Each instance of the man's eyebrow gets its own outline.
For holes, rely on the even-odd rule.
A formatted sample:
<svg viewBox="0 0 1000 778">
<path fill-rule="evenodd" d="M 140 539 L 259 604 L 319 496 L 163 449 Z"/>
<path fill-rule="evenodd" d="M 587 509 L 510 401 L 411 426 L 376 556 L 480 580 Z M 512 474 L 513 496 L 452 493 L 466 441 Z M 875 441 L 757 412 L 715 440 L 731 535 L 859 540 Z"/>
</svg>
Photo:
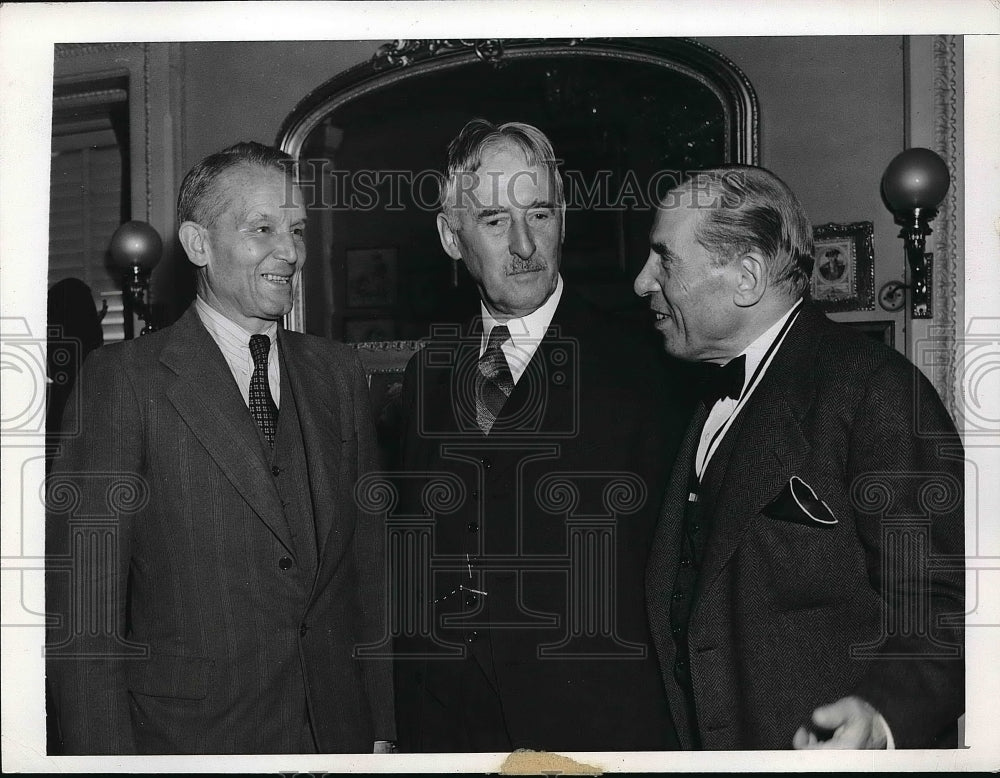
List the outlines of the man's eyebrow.
<svg viewBox="0 0 1000 778">
<path fill-rule="evenodd" d="M 662 257 L 668 259 L 676 259 L 676 255 L 662 242 L 657 242 L 650 244 L 653 251 Z"/>
<path fill-rule="evenodd" d="M 264 212 L 258 209 L 251 209 L 241 219 L 242 222 L 249 222 L 259 220 L 270 220 L 275 218 L 274 214 Z M 302 216 L 291 223 L 298 225 L 307 223 L 308 219 L 306 216 Z"/>
<path fill-rule="evenodd" d="M 505 214 L 507 210 L 504 208 L 485 208 L 476 212 L 475 216 L 476 220 L 480 221 L 492 218 L 498 215 Z"/>
</svg>

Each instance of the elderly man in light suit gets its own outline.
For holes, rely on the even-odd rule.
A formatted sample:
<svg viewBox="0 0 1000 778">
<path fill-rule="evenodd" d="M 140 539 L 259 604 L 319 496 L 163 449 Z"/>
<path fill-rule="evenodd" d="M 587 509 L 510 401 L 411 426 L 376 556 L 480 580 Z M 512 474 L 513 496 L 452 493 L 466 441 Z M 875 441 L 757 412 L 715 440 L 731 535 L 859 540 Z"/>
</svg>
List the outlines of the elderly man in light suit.
<svg viewBox="0 0 1000 778">
<path fill-rule="evenodd" d="M 669 193 L 654 219 L 649 259 L 634 283 L 637 294 L 648 298 L 667 353 L 706 366 L 704 401 L 694 415 L 670 479 L 647 571 L 647 603 L 663 679 L 682 747 L 711 749 L 932 747 L 955 744 L 956 722 L 963 710 L 963 454 L 960 440 L 936 393 L 919 371 L 896 352 L 824 317 L 805 296 L 813 263 L 812 229 L 796 198 L 781 180 L 759 167 L 705 170 Z"/>
<path fill-rule="evenodd" d="M 48 646 L 48 671 L 59 750 L 73 754 L 371 752 L 376 742 L 394 739 L 390 667 L 354 658 L 355 648 L 383 634 L 383 518 L 359 511 L 353 499 L 353 484 L 376 460 L 365 381 L 353 352 L 329 341 L 284 330 L 278 322 L 290 309 L 303 262 L 305 211 L 285 154 L 257 143 L 242 143 L 206 158 L 184 178 L 178 202 L 179 239 L 198 274 L 198 299 L 176 324 L 162 331 L 96 351 L 84 366 L 68 428 L 80 430 L 56 461 L 49 492 L 74 498 L 50 500 L 48 534 L 51 559 L 72 557 L 72 575 L 49 572 L 49 611 L 56 615 Z M 114 521 L 106 554 L 77 553 L 81 517 L 108 516 Z M 128 505 L 113 495 L 124 484 L 134 491 Z"/>
</svg>

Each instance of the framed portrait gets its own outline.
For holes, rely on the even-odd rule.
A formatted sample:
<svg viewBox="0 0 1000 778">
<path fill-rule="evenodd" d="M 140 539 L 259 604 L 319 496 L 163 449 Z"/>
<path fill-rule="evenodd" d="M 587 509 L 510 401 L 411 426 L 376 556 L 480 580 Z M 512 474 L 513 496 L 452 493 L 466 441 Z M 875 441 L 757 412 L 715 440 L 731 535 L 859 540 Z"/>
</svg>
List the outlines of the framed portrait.
<svg viewBox="0 0 1000 778">
<path fill-rule="evenodd" d="M 895 322 L 892 320 L 880 320 L 876 321 L 847 321 L 841 322 L 890 347 L 894 347 Z"/>
<path fill-rule="evenodd" d="M 346 303 L 349 308 L 374 308 L 392 306 L 396 304 L 398 277 L 397 252 L 395 248 L 346 249 Z"/>
<path fill-rule="evenodd" d="M 841 311 L 874 310 L 874 272 L 873 223 L 865 221 L 845 224 L 828 223 L 814 227 L 815 261 L 810 286 L 812 299 L 824 310 L 832 312 Z"/>
</svg>

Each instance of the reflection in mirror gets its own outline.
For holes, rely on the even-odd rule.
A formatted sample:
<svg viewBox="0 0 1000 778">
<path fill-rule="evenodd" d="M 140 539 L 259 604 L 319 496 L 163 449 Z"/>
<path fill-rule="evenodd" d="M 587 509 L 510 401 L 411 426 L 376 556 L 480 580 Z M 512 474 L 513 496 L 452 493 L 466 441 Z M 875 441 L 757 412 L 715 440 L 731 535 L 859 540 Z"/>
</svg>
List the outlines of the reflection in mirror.
<svg viewBox="0 0 1000 778">
<path fill-rule="evenodd" d="M 698 43 L 671 39 L 655 41 L 586 41 L 450 42 L 398 42 L 384 46 L 372 61 L 330 81 L 305 100 L 287 122 L 279 142 L 302 162 L 309 211 L 309 257 L 292 327 L 350 342 L 410 341 L 426 335 L 432 322 L 445 319 L 451 299 L 476 295 L 461 262 L 453 263 L 441 249 L 435 225 L 439 179 L 448 143 L 471 118 L 482 117 L 496 123 L 520 121 L 536 125 L 549 136 L 560 159 L 567 199 L 566 231 L 562 267 L 563 278 L 598 306 L 629 316 L 643 309 L 631 291 L 632 280 L 645 260 L 652 207 L 681 172 L 731 161 L 753 162 L 756 156 L 756 102 L 752 89 L 733 64 Z"/>
</svg>

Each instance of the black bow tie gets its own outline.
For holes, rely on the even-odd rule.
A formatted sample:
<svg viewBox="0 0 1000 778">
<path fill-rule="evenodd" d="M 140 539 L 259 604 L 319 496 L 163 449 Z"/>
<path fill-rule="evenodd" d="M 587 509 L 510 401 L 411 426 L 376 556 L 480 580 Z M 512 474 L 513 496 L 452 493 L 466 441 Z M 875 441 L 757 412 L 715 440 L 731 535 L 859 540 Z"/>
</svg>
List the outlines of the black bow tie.
<svg viewBox="0 0 1000 778">
<path fill-rule="evenodd" d="M 746 356 L 742 355 L 721 366 L 705 363 L 701 386 L 701 398 L 707 409 L 711 409 L 715 403 L 727 397 L 738 399 L 741 395 L 745 378 L 745 370 Z"/>
</svg>

